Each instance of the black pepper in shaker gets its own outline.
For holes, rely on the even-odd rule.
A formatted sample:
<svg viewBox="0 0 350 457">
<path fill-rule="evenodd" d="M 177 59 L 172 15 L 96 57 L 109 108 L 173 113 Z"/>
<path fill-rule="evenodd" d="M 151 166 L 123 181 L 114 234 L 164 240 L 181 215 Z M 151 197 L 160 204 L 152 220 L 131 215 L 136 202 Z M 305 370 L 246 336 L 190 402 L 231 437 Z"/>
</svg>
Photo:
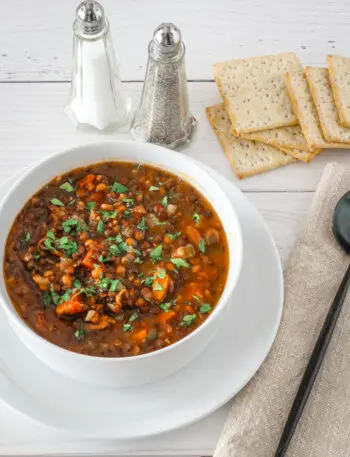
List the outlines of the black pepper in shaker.
<svg viewBox="0 0 350 457">
<path fill-rule="evenodd" d="M 156 28 L 152 40 L 149 45 L 149 55 L 140 105 L 133 122 L 132 134 L 136 141 L 155 143 L 170 148 L 174 148 L 180 144 L 188 141 L 192 130 L 196 122 L 189 109 L 189 101 L 184 56 L 185 58 L 185 48 L 180 31 L 173 23 L 164 23 Z"/>
</svg>

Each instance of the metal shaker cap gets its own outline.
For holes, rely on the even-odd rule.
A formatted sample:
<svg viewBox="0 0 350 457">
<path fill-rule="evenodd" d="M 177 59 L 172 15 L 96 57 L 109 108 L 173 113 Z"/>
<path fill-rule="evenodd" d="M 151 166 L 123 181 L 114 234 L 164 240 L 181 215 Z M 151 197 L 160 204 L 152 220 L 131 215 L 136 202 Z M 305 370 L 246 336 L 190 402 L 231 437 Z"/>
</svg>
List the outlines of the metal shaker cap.
<svg viewBox="0 0 350 457">
<path fill-rule="evenodd" d="M 79 5 L 76 11 L 76 21 L 78 28 L 79 32 L 85 35 L 93 35 L 101 33 L 104 29 L 106 25 L 106 21 L 103 6 L 96 1 L 82 1 Z"/>
<path fill-rule="evenodd" d="M 182 43 L 181 31 L 172 23 L 162 23 L 155 29 L 151 46 L 156 53 L 160 57 L 172 57 L 176 55 L 179 51 L 181 49 Z"/>
</svg>

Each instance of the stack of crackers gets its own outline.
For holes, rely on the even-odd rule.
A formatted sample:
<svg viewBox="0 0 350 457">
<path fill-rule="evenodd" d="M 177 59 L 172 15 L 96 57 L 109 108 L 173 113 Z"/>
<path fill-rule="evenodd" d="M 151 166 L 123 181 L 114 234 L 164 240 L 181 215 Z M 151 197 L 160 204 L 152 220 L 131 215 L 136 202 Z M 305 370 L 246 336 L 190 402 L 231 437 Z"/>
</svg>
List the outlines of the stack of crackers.
<svg viewBox="0 0 350 457">
<path fill-rule="evenodd" d="M 328 68 L 302 67 L 300 61 L 294 53 L 282 53 L 276 55 L 234 60 L 213 65 L 214 76 L 224 103 L 206 108 L 208 119 L 238 177 L 243 178 L 257 174 L 298 161 L 309 162 L 325 148 L 350 148 L 350 58 L 331 55 L 327 57 Z"/>
</svg>

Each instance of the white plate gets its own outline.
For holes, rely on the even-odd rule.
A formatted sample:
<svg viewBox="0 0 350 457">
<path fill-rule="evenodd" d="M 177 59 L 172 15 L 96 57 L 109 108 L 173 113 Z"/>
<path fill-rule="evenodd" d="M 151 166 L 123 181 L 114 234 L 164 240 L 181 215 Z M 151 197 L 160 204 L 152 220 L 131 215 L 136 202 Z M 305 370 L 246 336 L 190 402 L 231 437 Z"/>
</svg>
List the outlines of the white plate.
<svg viewBox="0 0 350 457">
<path fill-rule="evenodd" d="M 205 350 L 188 366 L 167 378 L 155 383 L 134 388 L 104 389 L 94 388 L 61 376 L 42 363 L 19 341 L 6 320 L 4 313 L 0 308 L 0 395 L 7 404 L 23 414 L 43 423 L 78 434 L 103 439 L 132 439 L 149 436 L 176 429 L 197 421 L 217 409 L 239 392 L 255 373 L 268 353 L 278 329 L 283 305 L 283 276 L 278 252 L 266 224 L 253 206 L 234 185 L 221 176 L 211 171 L 233 201 L 242 225 L 245 254 L 241 278 L 232 298 L 239 305 L 228 310 L 225 324 Z"/>
</svg>

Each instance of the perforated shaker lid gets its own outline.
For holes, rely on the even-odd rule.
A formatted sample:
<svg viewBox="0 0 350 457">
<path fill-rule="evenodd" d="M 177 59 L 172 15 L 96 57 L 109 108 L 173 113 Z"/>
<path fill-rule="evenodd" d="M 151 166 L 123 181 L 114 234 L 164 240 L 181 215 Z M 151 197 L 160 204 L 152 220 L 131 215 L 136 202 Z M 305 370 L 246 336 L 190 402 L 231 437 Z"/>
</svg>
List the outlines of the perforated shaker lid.
<svg viewBox="0 0 350 457">
<path fill-rule="evenodd" d="M 163 56 L 170 57 L 175 56 L 179 51 L 181 49 L 182 41 L 181 31 L 172 23 L 161 23 L 155 30 L 153 35 L 152 46 L 157 53 L 158 54 Z"/>
<path fill-rule="evenodd" d="M 96 1 L 82 1 L 79 5 L 76 11 L 76 20 L 78 27 L 79 32 L 85 35 L 93 35 L 101 33 L 104 29 L 106 25 L 106 19 L 104 14 L 104 10 L 101 4 Z"/>
</svg>

